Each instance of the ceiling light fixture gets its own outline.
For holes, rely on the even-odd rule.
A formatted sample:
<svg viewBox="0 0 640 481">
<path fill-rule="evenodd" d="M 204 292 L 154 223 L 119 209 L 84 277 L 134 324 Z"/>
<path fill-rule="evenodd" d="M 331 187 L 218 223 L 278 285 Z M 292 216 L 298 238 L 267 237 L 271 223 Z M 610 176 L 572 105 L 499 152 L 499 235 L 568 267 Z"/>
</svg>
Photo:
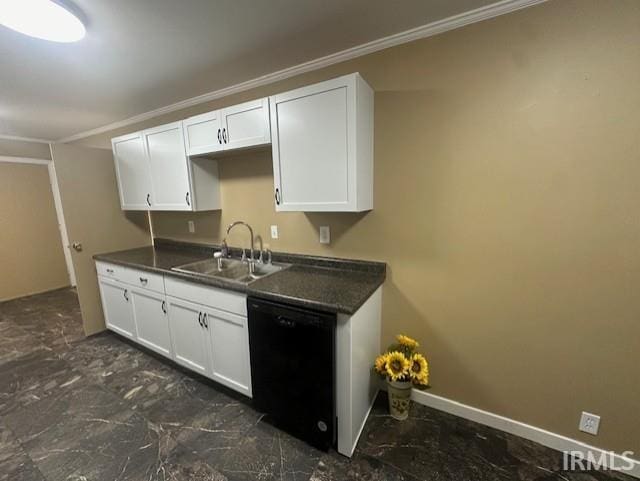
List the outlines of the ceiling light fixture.
<svg viewBox="0 0 640 481">
<path fill-rule="evenodd" d="M 51 41 L 68 43 L 77 41 L 83 38 L 86 33 L 85 27 L 79 18 L 66 7 L 57 1 L 47 0 L 0 0 L 0 24 L 19 32 L 30 36 Z"/>
</svg>

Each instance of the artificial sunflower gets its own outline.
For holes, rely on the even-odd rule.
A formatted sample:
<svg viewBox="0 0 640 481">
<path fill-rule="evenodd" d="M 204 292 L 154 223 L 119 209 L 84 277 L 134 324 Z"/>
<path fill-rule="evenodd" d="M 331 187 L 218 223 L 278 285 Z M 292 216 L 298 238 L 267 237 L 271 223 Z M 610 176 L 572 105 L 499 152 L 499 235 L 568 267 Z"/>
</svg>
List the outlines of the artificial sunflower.
<svg viewBox="0 0 640 481">
<path fill-rule="evenodd" d="M 387 354 L 382 354 L 376 358 L 375 363 L 375 370 L 380 374 L 385 374 L 387 370 L 388 356 Z"/>
<path fill-rule="evenodd" d="M 412 350 L 416 349 L 419 345 L 417 341 L 412 338 L 405 335 L 400 334 L 395 337 L 400 345 L 410 350 Z"/>
<path fill-rule="evenodd" d="M 403 377 L 408 374 L 410 363 L 403 353 L 398 351 L 394 351 L 387 354 L 387 358 L 386 373 L 391 381 L 397 381 Z"/>
<path fill-rule="evenodd" d="M 428 380 L 429 372 L 428 363 L 426 359 L 423 355 L 418 353 L 414 353 L 411 357 L 410 362 L 409 374 L 412 381 L 417 384 L 424 385 L 428 385 Z"/>
</svg>

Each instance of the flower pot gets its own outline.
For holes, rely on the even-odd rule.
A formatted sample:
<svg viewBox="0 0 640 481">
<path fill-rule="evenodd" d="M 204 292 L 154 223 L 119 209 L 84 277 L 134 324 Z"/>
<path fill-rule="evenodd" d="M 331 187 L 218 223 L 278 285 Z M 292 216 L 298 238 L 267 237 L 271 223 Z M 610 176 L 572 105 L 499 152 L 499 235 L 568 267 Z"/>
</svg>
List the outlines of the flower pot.
<svg viewBox="0 0 640 481">
<path fill-rule="evenodd" d="M 404 420 L 408 417 L 411 400 L 411 394 L 412 384 L 410 381 L 402 382 L 387 381 L 387 389 L 390 413 L 393 418 L 399 420 Z"/>
</svg>

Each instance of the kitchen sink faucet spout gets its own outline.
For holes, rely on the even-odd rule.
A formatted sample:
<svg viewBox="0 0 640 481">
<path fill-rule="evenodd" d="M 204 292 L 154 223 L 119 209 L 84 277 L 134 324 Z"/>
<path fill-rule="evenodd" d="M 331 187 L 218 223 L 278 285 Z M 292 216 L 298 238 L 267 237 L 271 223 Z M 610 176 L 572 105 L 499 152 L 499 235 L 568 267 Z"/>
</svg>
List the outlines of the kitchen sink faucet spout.
<svg viewBox="0 0 640 481">
<path fill-rule="evenodd" d="M 229 225 L 226 232 L 228 237 L 230 232 L 235 226 L 239 225 L 243 225 L 249 230 L 250 236 L 250 262 L 253 263 L 254 261 L 254 237 L 253 230 L 249 224 L 243 221 L 236 221 Z"/>
</svg>

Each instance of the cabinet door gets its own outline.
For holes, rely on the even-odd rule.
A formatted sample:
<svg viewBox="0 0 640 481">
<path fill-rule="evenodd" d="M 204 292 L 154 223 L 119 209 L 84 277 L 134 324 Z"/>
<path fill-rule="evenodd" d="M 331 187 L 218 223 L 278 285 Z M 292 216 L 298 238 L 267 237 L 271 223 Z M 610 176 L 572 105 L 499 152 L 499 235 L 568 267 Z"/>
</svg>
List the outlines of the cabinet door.
<svg viewBox="0 0 640 481">
<path fill-rule="evenodd" d="M 249 343 L 247 318 L 215 309 L 207 309 L 205 319 L 205 324 L 210 332 L 212 363 L 212 379 L 246 395 L 251 397 L 251 380 L 249 350 Z"/>
<path fill-rule="evenodd" d="M 222 109 L 222 137 L 225 150 L 245 148 L 267 144 L 271 143 L 271 138 L 269 112 L 269 103 L 267 98 L 265 98 Z"/>
<path fill-rule="evenodd" d="M 131 302 L 132 302 L 138 342 L 151 349 L 167 357 L 172 357 L 171 342 L 166 305 L 164 295 L 151 291 L 143 289 L 133 288 L 131 291 Z"/>
<path fill-rule="evenodd" d="M 152 205 L 152 210 L 193 210 L 193 202 L 190 185 L 189 163 L 185 153 L 182 126 L 181 121 L 165 125 L 144 131 L 143 135 L 149 160 L 154 198 Z"/>
<path fill-rule="evenodd" d="M 275 96 L 270 98 L 276 207 L 278 211 L 296 210 L 305 211 L 332 211 L 349 210 L 354 199 L 350 197 L 350 182 L 355 180 L 355 159 L 353 149 L 354 143 L 348 137 L 355 134 L 348 126 L 355 109 L 355 99 L 348 90 L 350 85 L 341 78 Z"/>
<path fill-rule="evenodd" d="M 110 279 L 99 277 L 98 281 L 101 297 L 106 326 L 110 329 L 122 335 L 131 339 L 136 339 L 136 330 L 131 301 L 131 293 L 129 288 L 118 282 Z"/>
<path fill-rule="evenodd" d="M 148 210 L 151 205 L 153 195 L 152 190 L 149 164 L 146 153 L 142 133 L 136 133 L 112 139 L 112 144 L 121 204 L 123 210 Z"/>
<path fill-rule="evenodd" d="M 203 375 L 210 376 L 210 353 L 209 336 L 202 320 L 204 308 L 197 304 L 167 296 L 169 315 L 169 320 L 174 359 L 178 363 Z"/>
<path fill-rule="evenodd" d="M 187 155 L 200 155 L 219 151 L 223 150 L 223 145 L 220 118 L 220 111 L 213 111 L 185 119 L 183 123 L 185 143 Z"/>
</svg>

